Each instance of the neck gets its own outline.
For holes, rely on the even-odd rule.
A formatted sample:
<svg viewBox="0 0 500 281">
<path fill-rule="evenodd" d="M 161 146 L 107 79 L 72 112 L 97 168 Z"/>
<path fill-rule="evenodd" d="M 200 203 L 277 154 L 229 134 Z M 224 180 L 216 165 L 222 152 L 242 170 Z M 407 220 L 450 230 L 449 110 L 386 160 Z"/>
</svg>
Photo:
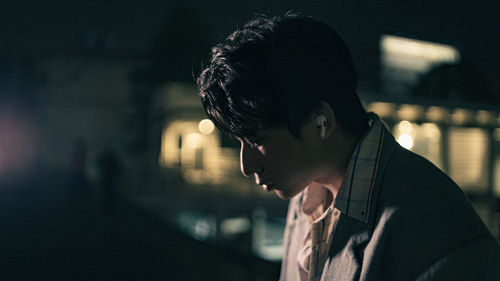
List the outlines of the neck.
<svg viewBox="0 0 500 281">
<path fill-rule="evenodd" d="M 323 176 L 319 178 L 316 182 L 321 184 L 330 191 L 334 199 L 337 195 L 341 187 L 348 165 L 361 136 L 354 136 L 345 134 L 342 132 L 337 136 L 332 138 L 332 140 L 327 145 L 324 155 L 323 163 L 325 163 Z"/>
</svg>

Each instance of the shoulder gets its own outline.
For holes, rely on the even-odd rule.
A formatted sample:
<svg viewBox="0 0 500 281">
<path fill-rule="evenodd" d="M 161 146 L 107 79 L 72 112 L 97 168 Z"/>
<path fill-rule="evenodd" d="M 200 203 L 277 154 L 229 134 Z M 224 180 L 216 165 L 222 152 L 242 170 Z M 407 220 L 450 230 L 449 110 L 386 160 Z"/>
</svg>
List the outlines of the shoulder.
<svg viewBox="0 0 500 281">
<path fill-rule="evenodd" d="M 394 214 L 405 224 L 410 223 L 418 227 L 432 228 L 425 231 L 432 233 L 432 229 L 445 230 L 456 230 L 461 229 L 466 233 L 472 231 L 466 228 L 475 226 L 475 230 L 484 225 L 465 194 L 454 181 L 429 161 L 414 153 L 398 146 L 393 151 L 383 172 L 380 176 L 380 193 L 378 201 L 379 210 L 383 211 L 387 208 L 395 210 Z"/>
<path fill-rule="evenodd" d="M 384 268 L 393 268 L 385 274 L 393 274 L 410 277 L 424 270 L 454 252 L 453 259 L 470 258 L 473 249 L 483 249 L 485 254 L 492 249 L 498 250 L 498 245 L 474 210 L 467 197 L 455 183 L 445 174 L 427 160 L 397 145 L 393 150 L 383 171 L 380 175 L 380 193 L 377 203 L 377 212 L 372 240 L 384 248 L 383 260 Z"/>
<path fill-rule="evenodd" d="M 418 211 L 428 211 L 437 213 L 458 212 L 471 213 L 475 213 L 466 195 L 452 179 L 428 160 L 397 145 L 393 151 L 383 172 L 379 175 L 380 179 L 381 191 L 379 200 L 386 204 L 391 204 L 407 208 L 424 208 Z"/>
<path fill-rule="evenodd" d="M 495 240 L 483 236 L 481 237 L 476 237 L 466 240 L 452 248 L 444 255 L 440 257 L 418 274 L 417 280 L 421 281 L 428 280 L 482 280 L 487 281 L 500 280 L 500 248 Z"/>
</svg>

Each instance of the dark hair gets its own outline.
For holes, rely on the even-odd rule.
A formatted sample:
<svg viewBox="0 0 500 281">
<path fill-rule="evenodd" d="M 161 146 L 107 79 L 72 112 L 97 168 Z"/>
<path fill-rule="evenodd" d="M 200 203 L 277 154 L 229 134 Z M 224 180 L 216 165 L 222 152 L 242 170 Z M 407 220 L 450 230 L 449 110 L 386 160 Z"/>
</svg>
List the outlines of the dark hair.
<svg viewBox="0 0 500 281">
<path fill-rule="evenodd" d="M 304 123 L 313 111 L 319 107 L 321 100 L 329 103 L 333 110 L 337 121 L 346 132 L 354 135 L 361 134 L 368 126 L 368 118 L 356 92 L 357 76 L 347 46 L 338 34 L 324 23 L 307 17 L 288 14 L 282 17 L 259 17 L 245 24 L 243 28 L 234 32 L 223 42 L 212 48 L 212 56 L 207 67 L 203 70 L 197 81 L 204 109 L 216 126 L 232 135 L 245 137 L 254 136 L 259 129 L 286 127 L 297 139 Z"/>
</svg>

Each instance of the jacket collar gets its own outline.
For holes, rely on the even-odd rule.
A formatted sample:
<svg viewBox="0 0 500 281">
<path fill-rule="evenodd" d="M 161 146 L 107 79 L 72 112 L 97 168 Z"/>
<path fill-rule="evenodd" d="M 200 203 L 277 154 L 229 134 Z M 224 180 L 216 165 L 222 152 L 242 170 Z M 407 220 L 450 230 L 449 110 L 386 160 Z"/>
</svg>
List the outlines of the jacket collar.
<svg viewBox="0 0 500 281">
<path fill-rule="evenodd" d="M 361 139 L 355 149 L 350 161 L 340 189 L 336 199 L 334 205 L 341 213 L 360 222 L 369 223 L 373 217 L 375 210 L 376 201 L 379 193 L 380 179 L 388 159 L 388 156 L 395 145 L 395 141 L 392 135 L 387 129 L 376 114 L 370 112 L 370 128 Z"/>
</svg>

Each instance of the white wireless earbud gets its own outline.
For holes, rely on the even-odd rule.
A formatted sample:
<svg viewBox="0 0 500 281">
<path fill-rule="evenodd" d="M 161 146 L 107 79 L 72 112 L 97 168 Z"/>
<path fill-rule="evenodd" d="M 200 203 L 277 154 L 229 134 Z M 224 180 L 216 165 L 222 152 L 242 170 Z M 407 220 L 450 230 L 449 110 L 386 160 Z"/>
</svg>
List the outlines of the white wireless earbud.
<svg viewBox="0 0 500 281">
<path fill-rule="evenodd" d="M 326 136 L 326 128 L 327 120 L 325 115 L 319 115 L 316 120 L 316 123 L 317 127 L 321 129 L 320 133 L 320 137 L 323 138 L 327 137 Z"/>
</svg>

